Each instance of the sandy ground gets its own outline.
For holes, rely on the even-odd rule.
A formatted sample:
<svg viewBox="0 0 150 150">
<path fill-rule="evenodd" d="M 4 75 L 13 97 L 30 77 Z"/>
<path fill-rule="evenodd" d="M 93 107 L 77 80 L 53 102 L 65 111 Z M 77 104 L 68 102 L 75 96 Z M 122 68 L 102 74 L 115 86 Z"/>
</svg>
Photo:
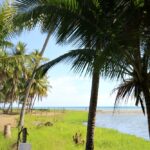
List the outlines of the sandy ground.
<svg viewBox="0 0 150 150">
<path fill-rule="evenodd" d="M 17 120 L 19 116 L 17 115 L 8 115 L 0 113 L 0 131 L 3 131 L 4 130 L 4 126 L 8 124 L 12 125 L 10 126 L 12 127 L 16 127 L 17 125 Z M 34 112 L 30 115 L 41 116 L 52 116 L 62 114 L 61 112 Z"/>
<path fill-rule="evenodd" d="M 8 124 L 12 125 L 10 126 L 12 127 L 16 127 L 17 119 L 17 115 L 10 115 L 0 114 L 0 131 L 3 131 L 4 130 L 4 126 Z"/>
<path fill-rule="evenodd" d="M 97 113 L 106 114 L 139 114 L 143 113 L 142 110 L 126 110 L 116 109 L 115 111 L 109 110 L 98 110 Z"/>
</svg>

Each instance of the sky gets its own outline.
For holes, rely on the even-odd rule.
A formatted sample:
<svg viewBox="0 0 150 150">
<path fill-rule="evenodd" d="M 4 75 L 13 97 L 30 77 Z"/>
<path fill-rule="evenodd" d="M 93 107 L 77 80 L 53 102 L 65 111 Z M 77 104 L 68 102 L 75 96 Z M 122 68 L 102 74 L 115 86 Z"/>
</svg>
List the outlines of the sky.
<svg viewBox="0 0 150 150">
<path fill-rule="evenodd" d="M 54 107 L 73 106 L 87 106 L 89 105 L 91 86 L 91 79 L 89 76 L 85 77 L 84 75 L 80 76 L 79 74 L 74 74 L 74 72 L 70 71 L 71 66 L 69 64 L 65 64 L 61 63 L 63 64 L 59 64 L 48 72 L 49 81 L 52 88 L 50 88 L 48 92 L 48 96 L 45 98 L 43 98 L 42 102 L 37 102 L 36 101 L 35 106 L 46 107 Z M 41 50 L 43 44 L 46 37 L 46 34 L 42 34 L 39 28 L 37 28 L 32 31 L 28 32 L 24 32 L 20 35 L 12 39 L 12 41 L 15 45 L 18 41 L 21 41 L 27 44 L 27 52 L 30 52 L 36 49 Z M 115 81 L 105 80 L 101 78 L 100 81 L 99 93 L 98 100 L 98 106 L 113 106 L 115 101 L 115 93 L 112 93 L 112 90 L 117 87 L 119 83 Z M 75 49 L 75 47 L 71 45 L 60 45 L 56 44 L 56 41 L 54 37 L 51 37 L 47 46 L 44 56 L 45 57 L 51 60 L 66 52 L 70 50 Z M 134 102 L 130 100 L 128 104 L 121 104 L 124 106 L 132 106 Z"/>
<path fill-rule="evenodd" d="M 60 64 L 58 65 L 48 72 L 49 80 L 50 84 L 52 87 L 48 92 L 48 96 L 45 98 L 43 98 L 42 102 L 37 102 L 36 101 L 35 106 L 44 107 L 50 107 L 77 106 L 89 106 L 90 95 L 91 87 L 91 78 L 89 77 L 80 76 L 79 74 L 75 74 L 71 71 L 70 70 L 71 66 L 67 64 Z M 20 35 L 13 38 L 12 41 L 15 44 L 19 41 L 23 42 L 27 44 L 27 51 L 30 52 L 36 49 L 40 51 L 43 45 L 46 35 L 41 33 L 39 28 L 37 28 L 32 31 L 28 32 L 24 32 Z M 116 88 L 119 83 L 115 81 L 105 80 L 101 78 L 100 81 L 98 100 L 98 106 L 113 106 L 115 101 L 115 96 L 116 94 L 111 91 L 115 88 Z M 51 60 L 62 54 L 63 54 L 69 50 L 75 49 L 75 47 L 71 45 L 57 45 L 54 37 L 51 37 L 49 41 L 48 45 L 44 54 L 44 58 L 45 56 Z M 131 100 L 127 103 L 128 104 L 122 103 L 119 105 L 128 106 L 134 106 L 134 102 L 135 101 Z M 1 4 L 4 0 L 0 0 Z"/>
</svg>

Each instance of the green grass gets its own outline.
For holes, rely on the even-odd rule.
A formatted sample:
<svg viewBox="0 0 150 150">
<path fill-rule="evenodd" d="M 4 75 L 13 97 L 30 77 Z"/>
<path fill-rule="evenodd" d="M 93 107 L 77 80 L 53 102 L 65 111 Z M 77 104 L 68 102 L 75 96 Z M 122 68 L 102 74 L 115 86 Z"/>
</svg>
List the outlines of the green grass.
<svg viewBox="0 0 150 150">
<path fill-rule="evenodd" d="M 32 150 L 84 150 L 84 145 L 76 145 L 73 143 L 72 136 L 77 132 L 81 132 L 84 140 L 85 140 L 86 132 L 86 128 L 82 123 L 86 121 L 87 119 L 87 112 L 82 112 L 68 111 L 66 112 L 56 116 L 42 116 L 26 115 L 26 120 L 25 118 L 26 125 L 25 125 L 28 129 L 29 134 L 28 137 L 28 142 L 32 144 Z M 95 150 L 149 150 L 150 148 L 150 142 L 144 140 L 140 138 L 137 138 L 134 136 L 129 135 L 120 133 L 116 131 L 110 129 L 96 128 L 95 133 Z M 2 133 L 0 133 L 0 150 L 9 150 L 10 145 L 15 142 L 17 131 L 16 129 L 13 129 L 13 136 L 11 140 L 7 140 L 3 138 Z M 35 124 L 38 122 L 48 122 L 46 121 L 50 121 L 54 123 L 54 125 L 50 127 L 44 127 L 46 126 L 38 127 Z"/>
</svg>

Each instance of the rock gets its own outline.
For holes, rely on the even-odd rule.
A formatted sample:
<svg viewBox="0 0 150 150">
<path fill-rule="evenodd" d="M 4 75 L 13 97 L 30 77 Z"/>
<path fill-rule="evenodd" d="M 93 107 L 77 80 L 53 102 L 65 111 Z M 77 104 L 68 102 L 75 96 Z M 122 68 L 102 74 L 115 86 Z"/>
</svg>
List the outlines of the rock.
<svg viewBox="0 0 150 150">
<path fill-rule="evenodd" d="M 47 122 L 43 125 L 48 126 L 53 126 L 53 123 L 49 122 Z"/>
</svg>

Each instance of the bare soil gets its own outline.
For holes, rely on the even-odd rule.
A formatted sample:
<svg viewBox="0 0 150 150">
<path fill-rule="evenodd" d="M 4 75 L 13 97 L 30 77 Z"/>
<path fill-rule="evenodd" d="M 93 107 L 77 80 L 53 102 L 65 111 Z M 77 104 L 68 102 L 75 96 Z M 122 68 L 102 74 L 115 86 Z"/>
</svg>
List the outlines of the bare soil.
<svg viewBox="0 0 150 150">
<path fill-rule="evenodd" d="M 5 125 L 10 124 L 12 128 L 13 127 L 16 127 L 18 115 L 12 115 L 0 114 L 0 131 L 3 131 Z"/>
<path fill-rule="evenodd" d="M 4 114 L 0 113 L 0 131 L 3 131 L 4 130 L 4 126 L 8 124 L 12 125 L 10 126 L 12 127 L 16 127 L 17 125 L 17 120 L 19 116 L 16 114 L 11 114 L 13 115 L 9 114 Z M 58 115 L 63 113 L 60 112 L 52 112 L 54 111 L 50 112 L 45 112 L 47 111 L 43 112 L 35 111 L 31 113 L 31 115 L 42 116 L 53 116 Z"/>
</svg>

